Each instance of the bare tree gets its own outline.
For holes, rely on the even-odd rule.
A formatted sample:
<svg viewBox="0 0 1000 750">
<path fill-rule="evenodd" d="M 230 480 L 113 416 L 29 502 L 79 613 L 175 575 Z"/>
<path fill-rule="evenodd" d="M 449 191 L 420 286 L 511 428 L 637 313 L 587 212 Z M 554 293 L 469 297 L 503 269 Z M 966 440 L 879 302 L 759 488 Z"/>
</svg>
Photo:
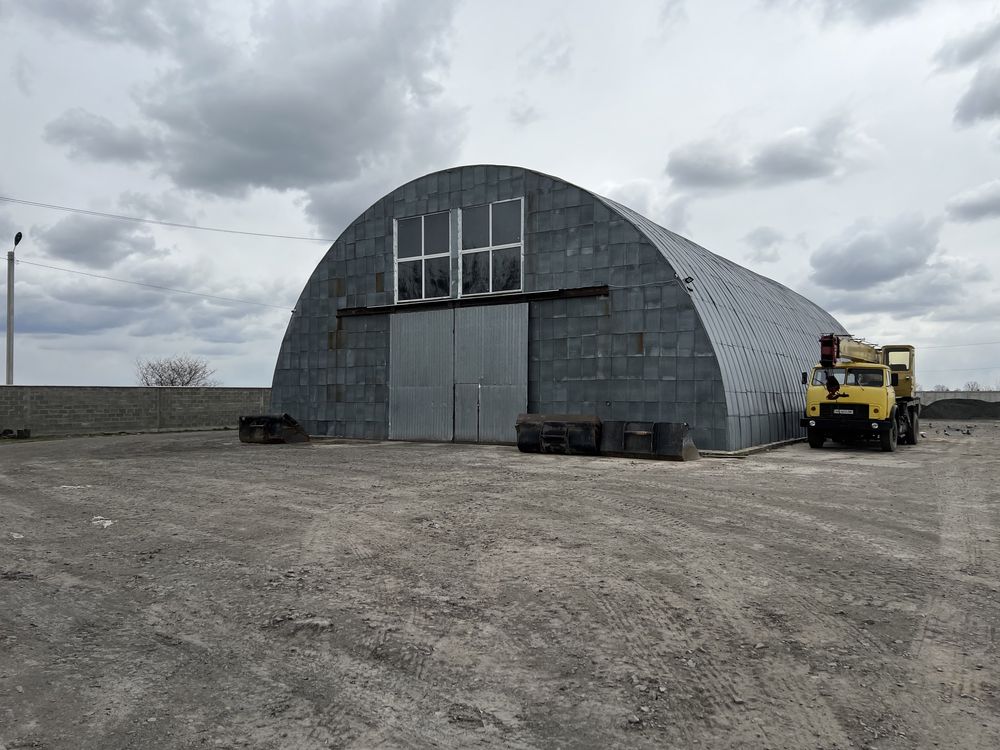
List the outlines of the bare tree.
<svg viewBox="0 0 1000 750">
<path fill-rule="evenodd" d="M 933 386 L 932 390 L 935 392 L 946 392 L 950 390 L 947 386 L 938 384 L 938 385 Z"/>
<path fill-rule="evenodd" d="M 969 381 L 964 384 L 963 391 L 974 392 L 978 392 L 984 390 L 978 381 Z"/>
<path fill-rule="evenodd" d="M 138 382 L 145 386 L 171 386 L 214 387 L 220 385 L 219 381 L 213 378 L 215 370 L 210 367 L 207 360 L 186 355 L 175 355 L 157 359 L 138 359 L 136 363 L 136 374 Z"/>
</svg>

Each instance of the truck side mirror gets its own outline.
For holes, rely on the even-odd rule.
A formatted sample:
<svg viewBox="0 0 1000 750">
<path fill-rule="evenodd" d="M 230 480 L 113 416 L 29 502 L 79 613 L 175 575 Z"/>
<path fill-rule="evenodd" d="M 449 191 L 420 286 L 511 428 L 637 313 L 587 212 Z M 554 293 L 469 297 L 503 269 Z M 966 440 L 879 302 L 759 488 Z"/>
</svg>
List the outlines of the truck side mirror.
<svg viewBox="0 0 1000 750">
<path fill-rule="evenodd" d="M 801 375 L 802 379 L 802 383 L 803 385 L 807 385 L 808 381 L 808 373 L 803 371 Z"/>
<path fill-rule="evenodd" d="M 899 375 L 896 371 L 891 374 L 891 385 L 894 387 L 899 385 Z"/>
</svg>

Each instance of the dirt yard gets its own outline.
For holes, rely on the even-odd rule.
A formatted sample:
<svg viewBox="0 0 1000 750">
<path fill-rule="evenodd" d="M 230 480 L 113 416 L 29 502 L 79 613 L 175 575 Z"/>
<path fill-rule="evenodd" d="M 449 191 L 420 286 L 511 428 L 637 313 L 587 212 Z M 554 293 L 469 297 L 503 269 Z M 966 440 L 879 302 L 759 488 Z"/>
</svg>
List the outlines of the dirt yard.
<svg viewBox="0 0 1000 750">
<path fill-rule="evenodd" d="M 1000 599 L 1000 424 L 980 421 L 967 436 L 961 423 L 924 423 L 929 439 L 891 454 L 860 448 L 793 446 L 743 459 L 705 459 L 687 464 L 520 454 L 509 447 L 330 442 L 298 446 L 242 446 L 233 432 L 105 437 L 0 444 L 0 748 L 470 748 L 952 748 L 994 750 L 1000 746 L 1000 670 L 997 634 Z"/>
</svg>

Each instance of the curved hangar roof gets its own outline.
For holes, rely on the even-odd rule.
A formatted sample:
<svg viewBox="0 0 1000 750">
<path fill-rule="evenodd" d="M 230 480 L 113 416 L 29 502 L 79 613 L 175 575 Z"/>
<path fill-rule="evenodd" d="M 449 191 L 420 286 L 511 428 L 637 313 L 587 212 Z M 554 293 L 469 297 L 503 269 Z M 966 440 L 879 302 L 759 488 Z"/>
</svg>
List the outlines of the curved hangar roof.
<svg viewBox="0 0 1000 750">
<path fill-rule="evenodd" d="M 834 317 L 809 300 L 779 283 L 732 262 L 660 226 L 629 208 L 606 198 L 597 197 L 628 221 L 657 248 L 681 279 L 692 277 L 690 296 L 712 343 L 724 382 L 729 418 L 800 410 L 802 399 L 800 372 L 817 360 L 819 352 L 818 333 L 844 333 L 845 329 Z M 747 440 L 732 440 L 745 445 Z"/>
</svg>

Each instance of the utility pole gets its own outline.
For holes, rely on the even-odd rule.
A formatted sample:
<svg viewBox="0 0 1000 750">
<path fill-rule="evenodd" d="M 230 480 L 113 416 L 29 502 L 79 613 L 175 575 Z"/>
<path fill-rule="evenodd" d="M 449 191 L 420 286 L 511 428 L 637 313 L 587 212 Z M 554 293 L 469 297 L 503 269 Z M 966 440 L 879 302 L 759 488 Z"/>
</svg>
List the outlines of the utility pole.
<svg viewBox="0 0 1000 750">
<path fill-rule="evenodd" d="M 22 232 L 17 232 L 14 237 L 14 247 L 7 254 L 7 296 L 6 331 L 6 385 L 13 385 L 13 328 L 14 306 L 14 278 L 15 250 L 22 238 Z"/>
</svg>

